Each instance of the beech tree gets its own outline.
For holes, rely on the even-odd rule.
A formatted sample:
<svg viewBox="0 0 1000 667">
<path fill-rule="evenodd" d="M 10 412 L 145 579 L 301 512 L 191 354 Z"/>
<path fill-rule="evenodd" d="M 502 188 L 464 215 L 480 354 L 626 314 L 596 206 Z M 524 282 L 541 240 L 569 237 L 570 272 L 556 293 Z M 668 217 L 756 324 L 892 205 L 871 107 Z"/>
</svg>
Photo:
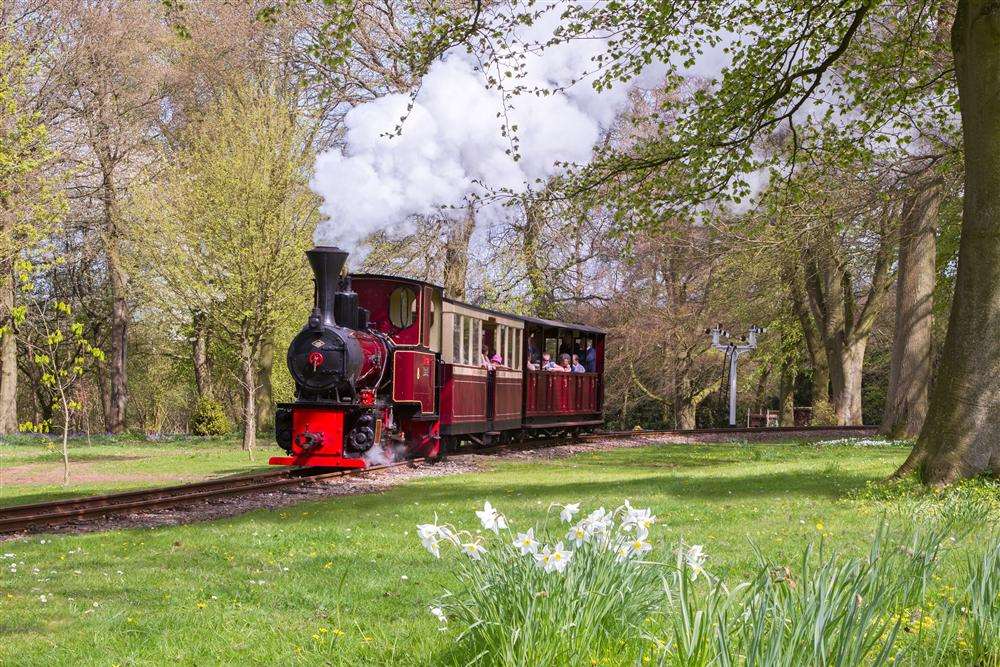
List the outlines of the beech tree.
<svg viewBox="0 0 1000 667">
<path fill-rule="evenodd" d="M 258 416 L 259 367 L 261 353 L 284 315 L 309 294 L 307 265 L 303 260 L 305 250 L 311 246 L 311 233 L 318 219 L 318 202 L 307 186 L 313 155 L 307 129 L 296 116 L 290 100 L 274 95 L 264 85 L 247 83 L 226 92 L 183 132 L 181 146 L 161 182 L 143 194 L 141 212 L 133 224 L 135 260 L 149 276 L 145 294 L 163 307 L 176 313 L 177 322 L 185 322 L 193 308 L 209 321 L 213 330 L 226 338 L 238 356 L 243 403 L 243 448 L 251 453 L 255 445 Z"/>
<path fill-rule="evenodd" d="M 130 186 L 152 155 L 154 128 L 162 110 L 161 105 L 166 93 L 167 61 L 162 56 L 170 35 L 155 6 L 147 3 L 106 0 L 84 3 L 73 0 L 52 0 L 49 9 L 51 20 L 60 27 L 55 33 L 57 41 L 53 78 L 58 82 L 59 136 L 74 173 L 74 197 L 83 217 L 98 213 L 94 223 L 102 247 L 110 315 L 108 354 L 109 395 L 106 428 L 111 433 L 120 433 L 125 429 L 128 394 L 127 369 L 128 330 L 131 320 L 127 273 L 125 267 L 125 213 Z"/>
</svg>

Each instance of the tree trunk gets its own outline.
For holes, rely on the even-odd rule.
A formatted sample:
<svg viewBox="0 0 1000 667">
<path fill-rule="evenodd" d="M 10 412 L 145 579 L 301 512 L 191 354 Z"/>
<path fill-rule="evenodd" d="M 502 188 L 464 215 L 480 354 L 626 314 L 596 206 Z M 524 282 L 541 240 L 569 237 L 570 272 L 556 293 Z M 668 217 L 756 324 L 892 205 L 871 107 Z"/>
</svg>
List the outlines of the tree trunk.
<svg viewBox="0 0 1000 667">
<path fill-rule="evenodd" d="M 793 365 L 787 361 L 782 365 L 779 382 L 779 426 L 794 426 L 795 371 Z"/>
<path fill-rule="evenodd" d="M 881 432 L 891 438 L 911 438 L 918 436 L 927 412 L 928 392 L 931 375 L 931 352 L 933 320 L 933 294 L 936 276 L 936 245 L 935 230 L 942 193 L 942 183 L 935 179 L 918 183 L 916 190 L 905 203 L 900 229 L 899 259 L 896 292 L 896 314 L 889 385 Z"/>
<path fill-rule="evenodd" d="M 545 278 L 541 258 L 543 254 L 542 245 L 542 210 L 538 204 L 525 205 L 525 226 L 523 232 L 522 255 L 528 284 L 531 307 L 535 315 L 539 317 L 554 317 L 554 302 L 550 286 Z"/>
<path fill-rule="evenodd" d="M 831 378 L 833 389 L 833 403 L 837 425 L 862 425 L 862 376 L 864 359 L 867 345 L 867 336 L 851 340 L 847 345 L 837 342 L 830 351 L 831 363 Z"/>
<path fill-rule="evenodd" d="M 256 401 L 257 388 L 256 383 L 256 357 L 252 344 L 248 338 L 241 342 L 242 383 L 243 387 L 243 411 L 244 431 L 242 444 L 244 449 L 251 457 L 256 441 L 257 410 Z"/>
<path fill-rule="evenodd" d="M 675 402 L 675 420 L 676 428 L 683 430 L 692 430 L 696 428 L 696 415 L 697 405 L 690 400 L 682 399 Z"/>
<path fill-rule="evenodd" d="M 63 389 L 60 387 L 60 395 L 63 412 L 62 447 L 63 469 L 63 484 L 68 486 L 69 482 L 68 435 L 70 413 L 67 398 Z"/>
<path fill-rule="evenodd" d="M 258 425 L 261 430 L 267 430 L 274 427 L 274 409 L 273 390 L 271 377 L 274 361 L 274 341 L 268 338 L 261 346 L 258 365 L 259 371 L 259 388 L 257 393 L 258 411 Z"/>
<path fill-rule="evenodd" d="M 119 434 L 125 431 L 126 424 L 127 386 L 127 352 L 128 312 L 126 297 L 126 276 L 122 263 L 120 242 L 121 232 L 118 219 L 116 186 L 113 173 L 106 169 L 102 188 L 105 222 L 105 239 L 111 295 L 112 309 L 109 364 L 110 382 L 110 399 L 107 428 L 110 434 Z"/>
<path fill-rule="evenodd" d="M 0 336 L 0 436 L 14 433 L 18 430 L 17 407 L 17 382 L 18 378 L 17 359 L 17 345 L 13 327 L 12 312 L 15 301 L 15 290 L 14 277 L 10 266 L 3 266 L 0 271 L 0 326 L 5 330 Z"/>
<path fill-rule="evenodd" d="M 947 334 L 924 428 L 912 453 L 897 474 L 920 468 L 925 482 L 937 486 L 982 473 L 1000 474 L 1000 355 L 997 344 L 1000 339 L 1000 95 L 1000 5 L 994 0 L 959 0 L 952 36 L 962 120 L 966 174 L 962 228 L 955 290 Z"/>
<path fill-rule="evenodd" d="M 811 404 L 813 408 L 827 406 L 830 402 L 830 379 L 829 364 L 820 334 L 811 316 L 800 269 L 796 268 L 791 275 L 786 275 L 786 281 L 789 285 L 793 308 L 801 326 L 812 370 L 811 397 Z"/>
<path fill-rule="evenodd" d="M 208 349 L 208 326 L 205 314 L 196 310 L 192 315 L 193 332 L 192 349 L 192 356 L 196 386 L 199 398 L 211 398 L 213 394 Z"/>
<path fill-rule="evenodd" d="M 466 216 L 450 221 L 446 240 L 443 288 L 446 295 L 455 299 L 462 300 L 466 299 L 466 288 L 470 240 L 475 228 L 475 208 L 470 204 L 467 209 Z"/>
</svg>

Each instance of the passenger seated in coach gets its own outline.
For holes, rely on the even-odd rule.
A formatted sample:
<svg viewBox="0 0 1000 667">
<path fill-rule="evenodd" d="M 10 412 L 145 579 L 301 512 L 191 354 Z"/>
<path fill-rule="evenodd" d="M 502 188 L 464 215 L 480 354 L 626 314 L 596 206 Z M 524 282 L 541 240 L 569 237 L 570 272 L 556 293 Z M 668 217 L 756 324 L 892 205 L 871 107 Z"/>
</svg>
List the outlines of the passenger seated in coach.
<svg viewBox="0 0 1000 667">
<path fill-rule="evenodd" d="M 574 354 L 572 356 L 571 370 L 575 373 L 586 373 L 586 368 L 580 363 L 579 356 L 580 355 Z"/>
<path fill-rule="evenodd" d="M 490 361 L 494 369 L 504 367 L 503 358 L 499 353 L 495 353 L 490 359 Z"/>
<path fill-rule="evenodd" d="M 536 335 L 531 333 L 528 340 L 528 355 L 529 369 L 531 364 L 532 364 L 536 367 L 530 370 L 537 370 L 540 358 Z"/>
<path fill-rule="evenodd" d="M 569 355 L 575 352 L 574 348 L 573 337 L 569 334 L 565 334 L 562 339 L 561 344 L 559 348 L 559 355 L 565 354 Z"/>
<path fill-rule="evenodd" d="M 493 370 L 494 368 L 490 358 L 488 346 L 484 344 L 481 348 L 480 366 L 488 370 Z"/>
<path fill-rule="evenodd" d="M 547 352 L 542 354 L 541 361 L 541 370 L 548 371 L 560 370 L 559 365 L 552 361 L 551 356 Z"/>
<path fill-rule="evenodd" d="M 570 355 L 565 353 L 560 355 L 559 362 L 556 366 L 550 370 L 560 372 L 571 372 L 571 359 Z"/>
</svg>

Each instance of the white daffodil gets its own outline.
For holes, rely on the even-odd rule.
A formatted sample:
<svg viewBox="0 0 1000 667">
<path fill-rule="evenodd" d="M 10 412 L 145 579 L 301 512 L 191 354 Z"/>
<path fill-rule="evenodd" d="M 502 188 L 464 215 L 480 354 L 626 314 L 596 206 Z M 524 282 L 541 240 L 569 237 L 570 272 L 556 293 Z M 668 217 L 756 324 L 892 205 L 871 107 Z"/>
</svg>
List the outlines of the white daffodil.
<svg viewBox="0 0 1000 667">
<path fill-rule="evenodd" d="M 519 533 L 514 543 L 514 546 L 519 549 L 522 555 L 531 554 L 536 554 L 540 543 L 534 538 L 533 532 L 533 528 L 529 528 L 526 532 Z"/>
<path fill-rule="evenodd" d="M 506 518 L 495 509 L 492 506 L 489 501 L 485 501 L 483 510 L 476 512 L 484 528 L 498 534 L 499 530 L 507 528 Z"/>
<path fill-rule="evenodd" d="M 571 523 L 575 514 L 579 513 L 580 503 L 573 503 L 565 505 L 560 513 L 560 517 L 564 522 Z"/>
<path fill-rule="evenodd" d="M 441 528 L 435 524 L 429 523 L 427 524 L 421 524 L 417 525 L 417 534 L 420 540 L 436 539 L 440 532 Z"/>
<path fill-rule="evenodd" d="M 440 550 L 439 541 L 433 537 L 428 539 L 420 540 L 425 549 L 437 558 L 440 558 Z"/>
<path fill-rule="evenodd" d="M 589 514 L 581 523 L 586 525 L 588 531 L 592 534 L 603 534 L 610 530 L 612 523 L 612 516 L 602 506 Z"/>
<path fill-rule="evenodd" d="M 629 506 L 625 516 L 622 521 L 622 528 L 625 530 L 630 530 L 634 528 L 639 528 L 647 530 L 656 522 L 656 518 L 649 508 L 643 509 L 634 509 Z"/>
<path fill-rule="evenodd" d="M 652 546 L 651 543 L 645 540 L 645 536 L 638 536 L 628 544 L 629 555 L 640 556 L 652 550 Z"/>
<path fill-rule="evenodd" d="M 555 571 L 561 574 L 564 572 L 572 557 L 574 551 L 564 549 L 562 542 L 558 542 L 551 554 L 548 565 L 547 572 Z"/>
<path fill-rule="evenodd" d="M 434 524 L 422 524 L 417 526 L 417 534 L 424 548 L 437 558 L 440 558 L 439 537 L 442 533 L 442 528 Z"/>
<path fill-rule="evenodd" d="M 447 618 L 443 611 L 441 607 L 437 606 L 433 606 L 429 608 L 430 613 L 438 619 L 441 624 L 447 624 Z"/>
<path fill-rule="evenodd" d="M 683 558 L 686 565 L 692 572 L 692 579 L 696 579 L 699 575 L 705 573 L 704 564 L 707 557 L 703 550 L 703 545 L 691 545 L 689 548 L 683 551 Z"/>
<path fill-rule="evenodd" d="M 541 552 L 535 552 L 534 557 L 537 566 L 548 572 L 549 570 L 549 564 L 551 560 L 551 550 L 549 546 L 545 545 Z"/>
<path fill-rule="evenodd" d="M 460 546 L 461 541 L 458 535 L 447 526 L 442 525 L 438 527 L 438 533 L 441 539 L 450 542 L 456 546 Z"/>
<path fill-rule="evenodd" d="M 582 521 L 570 528 L 566 536 L 566 540 L 572 542 L 575 546 L 579 546 L 588 541 L 592 535 L 588 526 L 585 521 Z"/>
<path fill-rule="evenodd" d="M 474 560 L 478 561 L 482 560 L 482 554 L 486 553 L 486 549 L 482 546 L 478 540 L 477 541 L 463 544 L 461 548 L 464 553 Z"/>
</svg>

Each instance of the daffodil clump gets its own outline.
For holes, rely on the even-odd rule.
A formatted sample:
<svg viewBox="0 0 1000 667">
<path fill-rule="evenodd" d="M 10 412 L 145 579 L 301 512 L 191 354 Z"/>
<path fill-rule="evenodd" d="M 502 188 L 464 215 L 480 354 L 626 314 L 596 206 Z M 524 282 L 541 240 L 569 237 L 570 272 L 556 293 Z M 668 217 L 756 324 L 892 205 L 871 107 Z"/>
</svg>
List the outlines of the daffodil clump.
<svg viewBox="0 0 1000 667">
<path fill-rule="evenodd" d="M 601 507 L 583 513 L 579 503 L 551 506 L 540 524 L 515 529 L 504 514 L 487 502 L 476 514 L 482 527 L 474 532 L 435 522 L 417 526 L 417 534 L 424 547 L 438 559 L 444 550 L 458 551 L 457 586 L 429 609 L 444 628 L 460 629 L 452 660 L 458 663 L 521 665 L 575 665 L 639 655 L 643 624 L 657 611 L 662 598 L 661 565 L 647 559 L 654 548 L 650 535 L 657 519 L 649 509 L 633 508 L 628 501 L 611 511 Z M 699 566 L 705 559 L 699 548 L 690 555 Z"/>
<path fill-rule="evenodd" d="M 658 520 L 650 510 L 633 508 L 627 501 L 617 509 L 582 512 L 578 503 L 552 506 L 541 524 L 519 529 L 488 502 L 476 513 L 483 527 L 471 532 L 435 522 L 417 526 L 423 546 L 438 559 L 446 549 L 458 553 L 457 586 L 429 609 L 444 630 L 456 632 L 457 642 L 437 661 L 447 664 L 512 665 L 633 665 L 797 667 L 801 665 L 883 666 L 972 664 L 1000 667 L 1000 542 L 994 535 L 967 565 L 965 592 L 949 588 L 949 597 L 938 601 L 931 596 L 941 563 L 987 516 L 981 506 L 963 504 L 932 512 L 915 512 L 911 523 L 895 527 L 884 520 L 875 531 L 865 556 L 838 554 L 821 521 L 816 526 L 821 538 L 788 563 L 756 553 L 756 566 L 735 581 L 724 581 L 712 573 L 703 546 L 683 544 L 667 549 L 655 547 L 651 532 Z"/>
</svg>

